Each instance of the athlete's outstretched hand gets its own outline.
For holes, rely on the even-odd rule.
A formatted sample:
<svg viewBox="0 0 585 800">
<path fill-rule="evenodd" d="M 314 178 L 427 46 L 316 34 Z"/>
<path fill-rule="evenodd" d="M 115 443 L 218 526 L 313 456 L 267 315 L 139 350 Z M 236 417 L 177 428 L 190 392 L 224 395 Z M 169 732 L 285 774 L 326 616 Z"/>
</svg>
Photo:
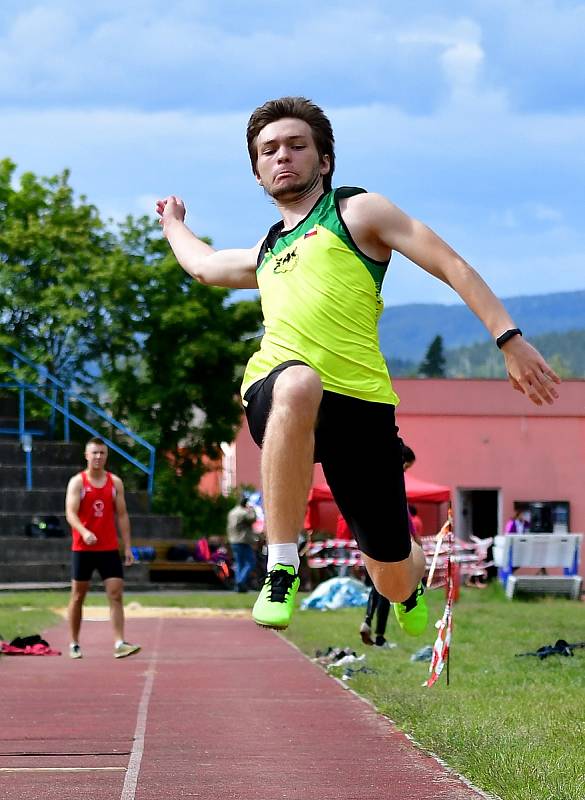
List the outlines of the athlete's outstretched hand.
<svg viewBox="0 0 585 800">
<path fill-rule="evenodd" d="M 528 395 L 531 401 L 537 405 L 542 405 L 544 401 L 551 405 L 559 396 L 553 384 L 560 384 L 561 380 L 536 349 L 519 335 L 509 340 L 502 348 L 508 375 L 514 389 Z"/>
<path fill-rule="evenodd" d="M 165 222 L 173 219 L 182 222 L 184 221 L 186 213 L 185 205 L 181 199 L 173 195 L 171 195 L 163 199 L 159 199 L 156 204 L 156 211 L 160 218 L 159 220 L 160 224 L 164 226 Z"/>
</svg>

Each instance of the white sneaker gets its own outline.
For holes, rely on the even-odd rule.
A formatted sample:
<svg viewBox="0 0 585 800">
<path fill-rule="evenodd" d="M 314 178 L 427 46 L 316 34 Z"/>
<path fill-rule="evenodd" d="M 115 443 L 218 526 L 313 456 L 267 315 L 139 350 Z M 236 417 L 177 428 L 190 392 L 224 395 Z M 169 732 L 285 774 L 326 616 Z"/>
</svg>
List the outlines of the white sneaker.
<svg viewBox="0 0 585 800">
<path fill-rule="evenodd" d="M 383 643 L 379 644 L 375 642 L 374 641 L 374 646 L 379 649 L 393 649 L 397 647 L 397 644 L 386 640 Z"/>
<path fill-rule="evenodd" d="M 127 657 L 139 652 L 142 648 L 140 646 L 135 644 L 131 644 L 127 642 L 122 642 L 114 648 L 114 658 L 122 658 Z"/>
<path fill-rule="evenodd" d="M 69 644 L 69 654 L 70 658 L 75 659 L 80 659 L 83 657 L 81 649 L 79 644 Z"/>
</svg>

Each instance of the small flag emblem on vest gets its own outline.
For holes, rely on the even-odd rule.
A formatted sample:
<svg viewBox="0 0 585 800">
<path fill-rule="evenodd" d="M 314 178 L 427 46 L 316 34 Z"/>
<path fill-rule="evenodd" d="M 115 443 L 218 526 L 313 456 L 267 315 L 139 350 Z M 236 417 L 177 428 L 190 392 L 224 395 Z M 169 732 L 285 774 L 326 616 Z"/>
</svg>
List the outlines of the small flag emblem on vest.
<svg viewBox="0 0 585 800">
<path fill-rule="evenodd" d="M 304 238 L 308 238 L 317 234 L 318 233 L 317 228 L 313 228 L 304 234 Z"/>
</svg>

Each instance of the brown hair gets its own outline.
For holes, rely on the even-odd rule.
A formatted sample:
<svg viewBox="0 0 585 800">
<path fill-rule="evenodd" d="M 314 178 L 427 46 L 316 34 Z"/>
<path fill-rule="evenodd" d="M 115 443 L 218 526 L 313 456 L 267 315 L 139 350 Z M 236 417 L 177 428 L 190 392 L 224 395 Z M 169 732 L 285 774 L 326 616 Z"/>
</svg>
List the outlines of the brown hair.
<svg viewBox="0 0 585 800">
<path fill-rule="evenodd" d="M 249 120 L 246 133 L 248 149 L 252 167 L 253 173 L 257 173 L 257 138 L 263 128 L 269 124 L 283 118 L 296 118 L 304 121 L 310 126 L 314 142 L 320 158 L 328 155 L 330 167 L 329 172 L 323 176 L 323 185 L 326 192 L 330 191 L 332 187 L 332 177 L 335 165 L 334 144 L 334 137 L 331 123 L 320 107 L 303 97 L 284 97 L 279 99 L 268 101 L 254 111 Z"/>
<path fill-rule="evenodd" d="M 99 437 L 93 437 L 87 441 L 86 444 L 86 448 L 91 445 L 97 445 L 107 447 L 106 443 Z"/>
</svg>

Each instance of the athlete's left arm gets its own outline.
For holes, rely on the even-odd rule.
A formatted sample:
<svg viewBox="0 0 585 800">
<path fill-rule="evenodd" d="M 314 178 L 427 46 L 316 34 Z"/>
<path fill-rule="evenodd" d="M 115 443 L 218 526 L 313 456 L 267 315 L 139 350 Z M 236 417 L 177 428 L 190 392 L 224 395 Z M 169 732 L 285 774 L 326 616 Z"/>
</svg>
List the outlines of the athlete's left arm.
<svg viewBox="0 0 585 800">
<path fill-rule="evenodd" d="M 118 528 L 124 546 L 125 564 L 127 566 L 131 565 L 134 561 L 131 548 L 131 530 L 130 521 L 127 509 L 123 481 L 117 476 L 112 476 L 116 491 L 115 498 L 115 510 Z"/>
<path fill-rule="evenodd" d="M 480 275 L 469 264 L 432 230 L 421 222 L 410 217 L 380 194 L 364 194 L 351 199 L 362 203 L 362 209 L 367 218 L 366 236 L 370 235 L 374 241 L 400 253 L 429 273 L 449 285 L 478 317 L 495 339 L 507 330 L 517 327 L 507 311 Z M 528 395 L 535 404 L 542 405 L 543 400 L 551 405 L 558 396 L 553 383 L 559 384 L 561 380 L 536 349 L 521 336 L 515 336 L 504 345 L 502 350 L 509 378 L 514 388 Z"/>
</svg>

